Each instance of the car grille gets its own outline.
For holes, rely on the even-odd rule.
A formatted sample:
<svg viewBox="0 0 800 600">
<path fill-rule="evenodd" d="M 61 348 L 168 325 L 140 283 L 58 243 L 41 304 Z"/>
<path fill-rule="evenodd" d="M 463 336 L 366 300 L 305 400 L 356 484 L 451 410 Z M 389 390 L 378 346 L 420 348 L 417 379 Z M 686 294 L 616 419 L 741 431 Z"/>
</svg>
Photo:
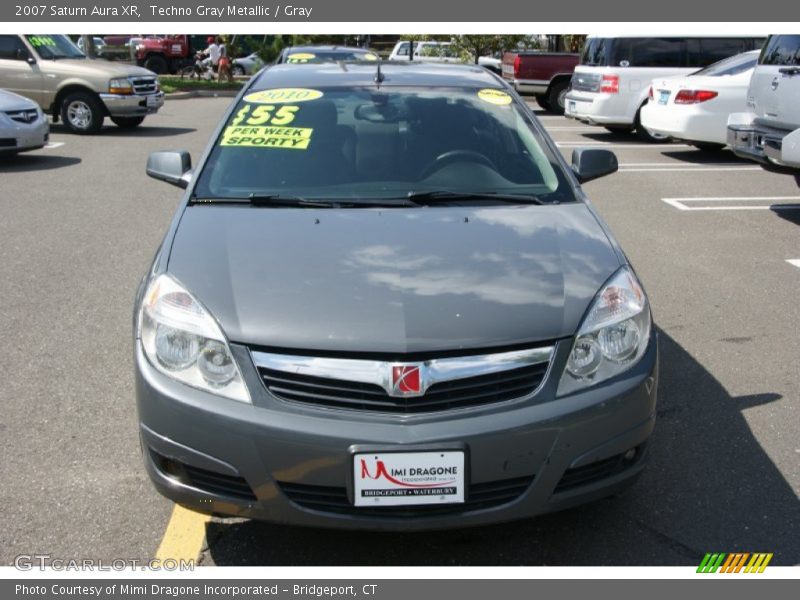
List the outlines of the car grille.
<svg viewBox="0 0 800 600">
<path fill-rule="evenodd" d="M 430 386 L 424 395 L 415 397 L 391 397 L 380 385 L 320 377 L 259 367 L 258 371 L 270 393 L 283 400 L 364 411 L 371 411 L 395 413 L 422 413 L 478 406 L 511 400 L 525 396 L 535 391 L 544 379 L 548 366 L 547 362 L 516 369 L 472 377 L 436 383 Z"/>
<path fill-rule="evenodd" d="M 26 109 L 24 110 L 8 111 L 5 113 L 8 117 L 14 121 L 27 124 L 36 121 L 38 117 L 38 109 Z"/>
<path fill-rule="evenodd" d="M 323 512 L 358 516 L 389 517 L 399 518 L 457 514 L 501 506 L 517 499 L 526 491 L 533 481 L 533 476 L 501 480 L 469 486 L 466 502 L 460 504 L 378 507 L 357 507 L 351 504 L 347 496 L 346 488 L 321 486 L 282 482 L 278 482 L 279 487 L 292 502 L 304 508 Z"/>
<path fill-rule="evenodd" d="M 601 80 L 601 76 L 598 74 L 580 73 L 576 72 L 572 74 L 571 83 L 571 89 L 578 91 L 597 92 L 600 88 Z"/>
<path fill-rule="evenodd" d="M 139 77 L 131 79 L 132 86 L 136 94 L 152 94 L 158 91 L 157 79 L 153 77 Z"/>
</svg>

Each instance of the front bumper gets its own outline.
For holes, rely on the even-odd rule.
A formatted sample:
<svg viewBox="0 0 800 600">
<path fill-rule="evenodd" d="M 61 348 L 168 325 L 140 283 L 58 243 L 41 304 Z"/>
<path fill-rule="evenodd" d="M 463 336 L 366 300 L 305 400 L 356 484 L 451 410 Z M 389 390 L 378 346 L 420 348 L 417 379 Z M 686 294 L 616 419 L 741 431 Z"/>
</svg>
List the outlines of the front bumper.
<svg viewBox="0 0 800 600">
<path fill-rule="evenodd" d="M 729 116 L 727 131 L 727 143 L 737 156 L 768 165 L 776 165 L 793 169 L 800 169 L 800 128 L 793 131 L 773 128 L 758 123 L 751 113 L 736 113 Z"/>
<path fill-rule="evenodd" d="M 0 154 L 12 154 L 35 150 L 43 147 L 49 142 L 49 122 L 44 115 L 40 114 L 34 123 L 20 123 L 9 118 L 4 115 L 0 115 Z"/>
<path fill-rule="evenodd" d="M 103 93 L 99 94 L 110 116 L 114 117 L 141 116 L 155 113 L 164 105 L 164 93 L 160 91 L 153 94 L 127 94 L 129 95 Z"/>
<path fill-rule="evenodd" d="M 561 509 L 615 493 L 632 484 L 645 466 L 647 442 L 654 427 L 657 379 L 657 345 L 654 333 L 644 357 L 628 372 L 598 386 L 554 401 L 555 391 L 570 348 L 569 340 L 557 344 L 550 373 L 539 391 L 529 398 L 471 409 L 418 415 L 387 415 L 293 405 L 270 396 L 260 380 L 246 347 L 232 346 L 254 401 L 252 405 L 229 400 L 178 383 L 152 368 L 136 341 L 136 385 L 141 437 L 146 469 L 158 491 L 176 502 L 202 512 L 252 518 L 304 526 L 403 531 L 471 526 L 519 519 Z M 438 506 L 432 511 L 410 506 L 402 513 L 349 506 L 353 453 L 356 446 L 387 450 L 464 449 L 467 457 L 467 504 Z M 513 480 L 518 488 L 516 495 L 494 505 L 469 503 L 472 490 L 502 487 Z M 327 495 L 333 497 L 330 510 L 305 501 Z"/>
</svg>

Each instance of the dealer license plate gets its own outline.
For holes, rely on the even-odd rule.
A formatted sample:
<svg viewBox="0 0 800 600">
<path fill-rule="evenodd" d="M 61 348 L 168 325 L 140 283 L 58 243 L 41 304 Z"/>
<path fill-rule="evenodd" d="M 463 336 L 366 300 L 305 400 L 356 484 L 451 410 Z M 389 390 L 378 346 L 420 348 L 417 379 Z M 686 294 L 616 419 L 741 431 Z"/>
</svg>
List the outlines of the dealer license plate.
<svg viewBox="0 0 800 600">
<path fill-rule="evenodd" d="M 151 95 L 147 96 L 146 106 L 149 108 L 155 107 L 159 105 L 159 100 L 157 95 Z"/>
<path fill-rule="evenodd" d="M 374 506 L 421 505 L 459 503 L 464 503 L 464 451 L 441 451 L 439 452 L 407 452 L 356 454 L 354 458 L 354 505 L 359 506 Z"/>
<path fill-rule="evenodd" d="M 668 90 L 659 90 L 660 93 L 659 100 L 658 99 L 659 104 L 666 105 L 670 96 L 670 91 Z"/>
</svg>

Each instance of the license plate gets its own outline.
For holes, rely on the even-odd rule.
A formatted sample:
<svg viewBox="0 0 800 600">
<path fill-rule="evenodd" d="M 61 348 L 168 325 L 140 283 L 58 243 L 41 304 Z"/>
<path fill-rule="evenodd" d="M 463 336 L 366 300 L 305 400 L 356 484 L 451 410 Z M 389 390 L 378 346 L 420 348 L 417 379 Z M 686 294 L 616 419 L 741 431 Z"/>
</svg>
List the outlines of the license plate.
<svg viewBox="0 0 800 600">
<path fill-rule="evenodd" d="M 146 106 L 149 107 L 155 107 L 159 105 L 159 101 L 157 96 L 155 95 L 150 95 L 148 96 L 147 97 Z"/>
<path fill-rule="evenodd" d="M 419 505 L 464 503 L 464 451 L 439 451 L 437 452 L 405 452 L 356 454 L 354 458 L 354 506 L 378 506 Z"/>
<path fill-rule="evenodd" d="M 513 75 L 514 73 L 514 67 L 511 65 L 505 65 L 505 63 L 502 67 L 502 71 L 504 74 Z"/>
<path fill-rule="evenodd" d="M 660 94 L 658 102 L 659 104 L 666 105 L 670 96 L 670 91 L 668 90 L 659 90 Z"/>
</svg>

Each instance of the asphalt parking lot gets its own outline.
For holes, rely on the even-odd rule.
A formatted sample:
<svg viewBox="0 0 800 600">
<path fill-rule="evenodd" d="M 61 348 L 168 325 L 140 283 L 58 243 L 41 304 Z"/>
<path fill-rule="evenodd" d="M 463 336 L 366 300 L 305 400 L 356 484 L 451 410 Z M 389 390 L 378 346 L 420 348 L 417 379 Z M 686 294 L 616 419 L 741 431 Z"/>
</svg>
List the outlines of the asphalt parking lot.
<svg viewBox="0 0 800 600">
<path fill-rule="evenodd" d="M 585 186 L 630 257 L 650 295 L 660 335 L 661 369 L 658 416 L 649 469 L 628 494 L 569 511 L 506 525 L 422 534 L 354 533 L 292 528 L 242 520 L 213 519 L 206 523 L 201 564 L 242 565 L 696 565 L 706 551 L 774 552 L 773 564 L 800 564 L 800 339 L 800 188 L 793 177 L 768 173 L 725 152 L 707 153 L 679 144 L 653 145 L 541 112 L 542 121 L 567 157 L 577 145 L 603 146 L 617 152 L 621 172 Z M 132 378 L 131 313 L 134 291 L 172 217 L 181 191 L 145 177 L 144 164 L 150 150 L 186 148 L 197 158 L 230 98 L 170 101 L 137 132 L 108 126 L 97 136 L 79 138 L 54 125 L 51 147 L 0 163 L 2 218 L 0 222 L 0 329 L 5 339 L 2 356 L 4 383 L 0 388 L 1 498 L 5 513 L 0 534 L 0 562 L 11 565 L 18 554 L 48 554 L 55 558 L 147 558 L 156 554 L 173 507 L 153 490 L 141 466 Z"/>
</svg>

